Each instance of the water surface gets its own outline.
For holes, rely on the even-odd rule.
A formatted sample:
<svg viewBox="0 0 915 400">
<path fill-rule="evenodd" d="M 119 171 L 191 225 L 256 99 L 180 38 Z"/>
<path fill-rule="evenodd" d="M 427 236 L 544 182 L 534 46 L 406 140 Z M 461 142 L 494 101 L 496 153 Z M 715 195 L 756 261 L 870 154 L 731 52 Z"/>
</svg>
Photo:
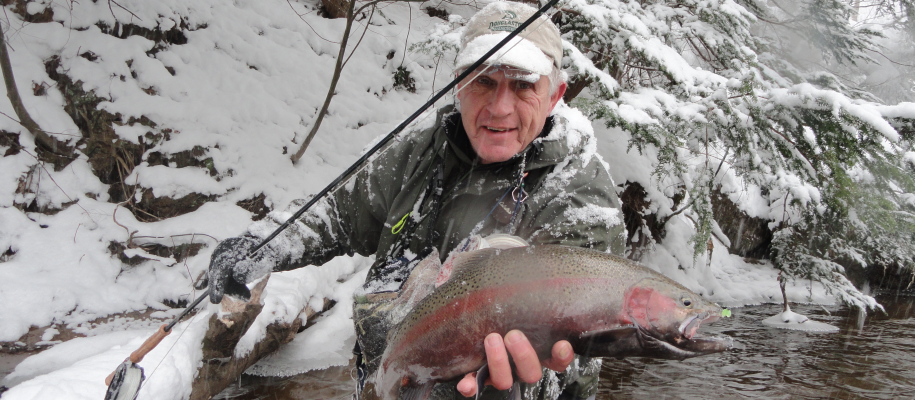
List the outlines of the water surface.
<svg viewBox="0 0 915 400">
<path fill-rule="evenodd" d="M 760 321 L 781 312 L 781 305 L 763 305 L 732 309 L 734 315 L 702 328 L 702 332 L 728 335 L 735 338 L 736 348 L 723 353 L 680 361 L 669 361 L 637 358 L 605 360 L 597 399 L 894 399 L 915 397 L 915 296 L 881 295 L 876 298 L 886 307 L 887 314 L 873 313 L 867 315 L 842 307 L 824 307 L 816 305 L 793 305 L 793 311 L 840 328 L 838 333 L 801 332 L 768 327 Z M 244 376 L 239 383 L 221 393 L 216 399 L 260 400 L 265 399 L 349 399 L 353 391 L 352 366 L 343 366 L 303 374 L 288 378 L 261 378 Z"/>
<path fill-rule="evenodd" d="M 878 300 L 886 307 L 887 315 L 872 313 L 868 315 L 842 307 L 824 307 L 813 305 L 795 305 L 792 310 L 818 321 L 829 323 L 840 328 L 839 333 L 819 333 L 784 330 L 765 326 L 760 321 L 781 311 L 781 305 L 765 305 L 733 309 L 733 318 L 723 319 L 705 328 L 704 332 L 725 334 L 734 337 L 738 347 L 724 353 L 681 361 L 663 361 L 644 359 L 604 360 L 599 398 L 612 399 L 672 398 L 773 399 L 885 399 L 912 398 L 915 394 L 915 298 L 908 296 L 878 296 Z"/>
</svg>

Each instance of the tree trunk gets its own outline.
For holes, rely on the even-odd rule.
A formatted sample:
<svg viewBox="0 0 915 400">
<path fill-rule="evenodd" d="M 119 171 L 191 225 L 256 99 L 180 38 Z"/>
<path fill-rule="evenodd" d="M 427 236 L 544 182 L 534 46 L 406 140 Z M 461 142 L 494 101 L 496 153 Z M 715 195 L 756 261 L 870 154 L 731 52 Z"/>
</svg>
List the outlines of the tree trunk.
<svg viewBox="0 0 915 400">
<path fill-rule="evenodd" d="M 300 159 L 316 134 L 322 122 L 335 92 L 336 85 L 339 79 L 343 66 L 347 42 L 349 37 L 354 17 L 354 13 L 355 1 L 348 3 L 349 6 L 346 12 L 347 21 L 341 42 L 332 79 L 324 104 L 319 112 L 311 130 L 303 142 L 300 148 L 291 158 L 294 165 Z"/>
<path fill-rule="evenodd" d="M 563 100 L 567 103 L 569 103 L 575 98 L 591 83 L 591 79 L 582 79 L 578 78 L 576 79 L 572 79 L 568 84 Z"/>
<path fill-rule="evenodd" d="M 58 149 L 63 150 L 67 148 L 65 144 L 50 136 L 38 126 L 38 124 L 33 120 L 22 102 L 15 80 L 5 40 L 5 34 L 0 31 L 0 66 L 7 91 L 7 95 L 18 118 L 20 124 L 28 130 L 34 137 L 37 145 L 44 147 L 44 149 L 60 155 Z"/>
</svg>

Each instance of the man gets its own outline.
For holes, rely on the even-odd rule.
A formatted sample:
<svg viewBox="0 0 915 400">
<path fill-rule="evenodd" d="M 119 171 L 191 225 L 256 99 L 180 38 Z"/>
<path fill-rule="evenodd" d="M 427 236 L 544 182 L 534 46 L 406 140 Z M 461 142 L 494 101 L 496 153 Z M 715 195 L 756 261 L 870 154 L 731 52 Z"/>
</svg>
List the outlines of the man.
<svg viewBox="0 0 915 400">
<path fill-rule="evenodd" d="M 589 121 L 560 102 L 566 88 L 561 68 L 562 46 L 558 28 L 542 16 L 458 86 L 458 107 L 448 106 L 438 111 L 434 125 L 409 132 L 356 175 L 350 183 L 320 202 L 249 261 L 244 254 L 276 228 L 290 214 L 275 213 L 250 227 L 246 235 L 221 242 L 214 252 L 210 268 L 211 302 L 219 302 L 223 294 L 247 294 L 244 284 L 268 272 L 321 264 L 342 254 L 376 255 L 376 261 L 369 272 L 363 295 L 357 296 L 354 312 L 360 357 L 368 374 L 376 369 L 391 325 L 387 317 L 389 292 L 396 293 L 411 268 L 424 258 L 437 254 L 443 259 L 471 235 L 506 233 L 519 236 L 533 244 L 562 244 L 622 253 L 625 233 L 618 215 L 619 204 L 611 179 L 602 161 L 595 154 Z M 494 333 L 483 339 L 492 385 L 502 391 L 512 386 L 511 356 L 519 379 L 527 384 L 525 394 L 546 397 L 586 398 L 593 395 L 598 364 L 582 361 L 560 379 L 541 379 L 543 365 L 555 371 L 565 371 L 574 358 L 568 341 L 555 343 L 551 359 L 540 361 L 522 332 L 512 331 L 503 336 Z M 456 67 L 461 72 L 537 11 L 521 3 L 497 2 L 482 8 L 465 27 Z M 432 396 L 439 398 L 454 397 L 454 390 L 471 397 L 478 388 L 470 373 L 456 385 L 439 385 Z"/>
</svg>

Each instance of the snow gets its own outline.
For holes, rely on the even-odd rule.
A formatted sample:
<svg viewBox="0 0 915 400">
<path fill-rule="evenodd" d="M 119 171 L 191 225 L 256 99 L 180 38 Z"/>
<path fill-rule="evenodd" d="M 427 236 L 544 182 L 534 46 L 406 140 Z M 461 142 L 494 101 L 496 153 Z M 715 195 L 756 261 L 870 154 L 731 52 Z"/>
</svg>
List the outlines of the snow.
<svg viewBox="0 0 915 400">
<path fill-rule="evenodd" d="M 564 217 L 570 222 L 580 222 L 584 224 L 590 224 L 594 225 L 601 224 L 608 228 L 621 224 L 622 220 L 619 209 L 607 207 L 600 207 L 593 204 L 589 204 L 584 207 L 575 209 L 571 208 L 565 210 Z"/>
<path fill-rule="evenodd" d="M 457 36 L 413 5 L 396 3 L 384 7 L 384 18 L 376 18 L 344 70 L 324 123 L 302 160 L 294 166 L 290 159 L 312 126 L 326 94 L 344 21 L 325 19 L 314 13 L 319 1 L 122 0 L 118 3 L 139 17 L 104 2 L 50 2 L 56 23 L 26 23 L 9 11 L 11 59 L 23 100 L 40 126 L 62 140 L 77 141 L 80 130 L 64 110 L 65 100 L 43 64 L 55 55 L 69 77 L 100 97 L 100 108 L 122 118 L 113 130 L 120 139 L 149 146 L 127 180 L 159 197 L 179 198 L 195 192 L 217 198 L 192 212 L 156 222 L 144 222 L 126 208 L 109 202 L 109 186 L 94 175 L 84 154 L 60 171 L 37 163 L 31 134 L 8 118 L 0 118 L 0 130 L 17 133 L 24 151 L 0 159 L 0 253 L 15 253 L 0 259 L 0 341 L 15 342 L 32 327 L 59 326 L 87 336 L 58 344 L 23 361 L 1 384 L 12 387 L 2 399 L 101 399 L 105 393 L 104 379 L 162 323 L 114 315 L 133 311 L 158 310 L 157 319 L 173 318 L 178 311 L 164 304 L 194 298 L 193 282 L 205 271 L 216 242 L 258 229 L 252 214 L 235 203 L 264 194 L 266 205 L 277 211 L 320 190 L 367 149 L 453 78 L 454 53 L 437 55 L 403 49 L 432 37 L 454 44 Z M 370 259 L 341 257 L 323 266 L 273 274 L 264 292 L 264 310 L 235 350 L 238 355 L 249 351 L 272 321 L 293 321 L 307 305 L 319 310 L 327 298 L 338 304 L 280 352 L 260 362 L 248 372 L 264 375 L 286 375 L 348 363 L 354 337 L 351 315 L 352 292 L 363 282 Z M 714 251 L 695 258 L 689 240 L 695 230 L 688 216 L 680 213 L 668 222 L 668 238 L 645 253 L 641 262 L 727 307 L 782 301 L 774 266 L 729 254 L 717 238 Z M 643 182 L 653 208 L 662 218 L 674 212 L 673 181 L 657 182 L 658 150 L 649 146 L 641 153 L 628 147 L 630 133 L 595 122 L 592 128 L 581 112 L 562 102 L 555 109 L 574 125 L 567 140 L 585 140 L 586 156 L 607 164 L 616 183 Z M 167 338 L 140 363 L 148 376 L 139 398 L 186 398 L 201 357 L 200 341 L 214 307 L 205 305 L 192 319 L 178 324 Z M 645 37 L 653 27 L 618 12 L 603 13 L 583 0 L 569 3 L 607 25 L 622 24 L 634 34 L 628 40 L 648 57 L 675 67 L 668 72 L 698 92 L 709 82 L 724 86 L 725 80 L 689 66 L 689 60 Z M 648 88 L 620 94 L 619 102 L 606 103 L 629 123 L 653 123 L 677 100 L 665 92 Z M 715 179 L 748 215 L 781 221 L 783 203 L 770 203 L 757 186 L 726 170 Z M 171 44 L 151 55 L 154 42 L 137 36 L 122 39 L 103 33 L 97 22 L 112 27 L 117 22 L 166 31 L 179 24 L 189 27 L 186 44 Z M 915 116 L 914 105 L 878 106 L 836 98 L 829 106 L 874 123 L 889 140 L 893 132 L 878 115 Z M 199 147 L 218 173 L 215 177 L 206 168 L 148 165 L 149 153 L 173 154 Z M 793 175 L 773 173 L 783 191 L 768 196 L 819 202 L 817 189 Z M 619 90 L 618 81 L 583 61 L 585 55 L 565 41 L 567 67 L 585 71 L 608 91 Z M 788 286 L 789 301 L 833 303 L 822 286 L 796 282 Z M 198 254 L 182 260 L 150 254 L 140 246 L 205 243 Z M 568 219 L 615 224 L 622 219 L 619 210 L 586 206 Z M 777 93 L 786 104 L 831 97 L 811 87 L 801 86 Z M 401 62 L 416 80 L 417 94 L 394 90 L 392 74 Z M 123 252 L 146 259 L 127 267 L 108 250 L 111 242 L 126 244 L 131 237 L 137 246 Z M 449 5 L 452 26 L 472 16 L 473 7 Z M 678 108 L 680 118 L 703 122 L 698 103 Z M 522 42 L 505 56 L 532 63 L 531 49 Z M 13 206 L 32 202 L 59 213 L 25 212 Z M 145 135 L 167 131 L 171 139 L 151 144 Z M 155 127 L 127 122 L 143 115 L 156 123 Z M 33 83 L 48 85 L 46 96 L 33 95 Z M 431 125 L 434 111 L 428 111 L 414 126 Z M 0 112 L 14 116 L 10 103 L 0 100 Z M 59 329 L 51 327 L 41 339 L 50 343 Z M 41 12 L 44 6 L 32 1 L 29 13 Z M 726 3 L 734 14 L 746 14 L 738 5 Z M 353 28 L 360 33 L 366 27 L 361 20 Z M 93 62 L 81 55 L 92 52 L 98 58 Z M 915 152 L 904 157 L 915 165 Z"/>
<path fill-rule="evenodd" d="M 851 99 L 833 91 L 818 89 L 807 83 L 802 83 L 786 89 L 771 89 L 772 99 L 775 103 L 788 106 L 799 105 L 805 105 L 815 108 L 831 110 L 836 117 L 840 116 L 843 112 L 864 121 L 877 130 L 888 139 L 895 142 L 899 139 L 899 135 L 882 116 L 914 116 L 915 112 L 911 103 L 904 103 L 894 106 L 884 106 Z"/>
<path fill-rule="evenodd" d="M 370 259 L 344 259 L 340 258 L 322 266 L 273 274 L 263 294 L 264 308 L 236 348 L 236 354 L 244 355 L 265 331 L 265 326 L 275 321 L 292 322 L 306 305 L 321 310 L 324 298 L 335 300 L 339 303 L 305 335 L 298 336 L 289 346 L 290 351 L 268 359 L 252 368 L 253 373 L 264 371 L 272 375 L 291 374 L 346 364 L 351 354 L 354 336 L 351 314 L 353 293 L 364 281 Z M 106 333 L 91 337 L 73 339 L 27 359 L 18 365 L 13 373 L 4 379 L 5 385 L 17 385 L 4 395 L 4 399 L 102 398 L 106 389 L 103 378 L 153 333 L 155 329 L 133 330 Z M 208 318 L 220 307 L 208 304 L 190 320 L 176 325 L 170 334 L 139 363 L 147 377 L 140 391 L 141 398 L 184 398 L 189 394 L 201 355 L 201 341 L 208 325 Z M 338 280 L 343 280 L 344 284 L 334 285 Z"/>
<path fill-rule="evenodd" d="M 909 163 L 915 166 L 915 152 L 906 152 L 904 155 L 904 160 Z"/>
<path fill-rule="evenodd" d="M 356 287 L 361 286 L 365 279 L 366 267 L 372 263 L 360 257 L 353 258 L 338 258 L 320 267 L 303 268 L 295 270 L 272 274 L 265 290 L 264 308 L 235 348 L 235 354 L 240 357 L 248 354 L 256 343 L 264 338 L 266 325 L 276 322 L 291 323 L 296 319 L 305 307 L 310 305 L 314 310 L 319 311 L 323 308 L 323 298 L 331 299 L 343 305 L 349 303 L 351 307 L 344 307 L 342 313 L 346 319 L 351 317 L 352 294 Z M 335 306 L 332 315 L 341 314 L 340 310 Z M 346 280 L 345 284 L 337 284 L 337 280 Z M 357 269 L 362 272 L 356 274 Z M 338 364 L 330 364 L 325 367 Z"/>
<path fill-rule="evenodd" d="M 552 62 L 538 47 L 531 42 L 523 39 L 522 35 L 518 35 L 488 59 L 487 64 L 498 64 L 511 66 L 538 73 L 542 75 L 548 75 L 552 68 Z M 509 32 L 498 32 L 500 33 L 482 35 L 475 38 L 467 44 L 465 51 L 461 52 L 456 61 L 455 65 L 471 65 L 508 36 Z"/>
<path fill-rule="evenodd" d="M 811 320 L 808 317 L 792 312 L 789 308 L 783 312 L 768 318 L 762 321 L 764 324 L 778 328 L 811 332 L 838 332 L 839 328 L 828 324 Z"/>
<path fill-rule="evenodd" d="M 36 377 L 13 387 L 4 394 L 4 398 L 19 399 L 95 399 L 104 398 L 107 387 L 104 383 L 105 378 L 152 334 L 154 330 L 132 330 L 125 332 L 116 332 L 77 341 L 73 346 L 82 345 L 86 347 L 74 355 L 68 356 L 61 352 L 54 352 L 37 361 L 46 361 L 52 356 L 63 356 L 63 362 L 56 365 L 50 363 L 44 364 L 45 369 L 56 366 L 61 368 Z M 197 368 L 197 361 L 201 356 L 200 342 L 206 330 L 210 311 L 203 311 L 190 320 L 176 325 L 167 337 L 141 361 L 140 366 L 145 369 L 146 380 L 139 393 L 139 398 L 186 398 L 190 392 L 190 385 Z M 13 374 L 25 375 L 36 372 L 17 367 Z M 28 366 L 29 358 L 20 365 Z M 72 350 L 72 346 L 61 350 Z M 43 353 L 32 357 L 43 357 Z"/>
<path fill-rule="evenodd" d="M 146 338 L 156 330 L 130 330 L 121 332 L 116 332 L 92 337 L 76 338 L 60 344 L 52 348 L 26 359 L 16 367 L 15 371 L 6 377 L 4 383 L 15 385 L 23 381 L 58 370 L 69 367 L 79 361 L 105 352 L 116 346 L 123 346 L 139 337 Z"/>
<path fill-rule="evenodd" d="M 206 169 L 193 167 L 171 168 L 163 165 L 149 166 L 144 163 L 135 168 L 132 174 L 126 178 L 128 182 L 132 181 L 144 187 L 153 188 L 153 196 L 160 197 L 182 198 L 192 193 L 198 193 L 208 195 L 220 195 L 226 191 L 216 180 L 211 177 Z"/>
<path fill-rule="evenodd" d="M 343 264 L 335 269 L 348 278 L 340 285 L 334 285 L 337 279 L 333 273 L 327 274 L 330 281 L 318 285 L 320 289 L 313 298 L 317 299 L 324 296 L 338 303 L 316 323 L 285 346 L 283 351 L 275 353 L 263 359 L 249 369 L 248 373 L 263 376 L 288 376 L 309 371 L 347 364 L 352 356 L 352 352 L 355 341 L 355 333 L 352 317 L 353 294 L 363 285 L 372 259 L 346 262 L 334 260 L 330 263 Z M 319 282 L 314 271 L 303 269 L 298 271 L 291 271 L 285 274 L 297 273 L 300 284 Z M 268 312 L 276 314 L 276 312 L 265 308 L 248 332 L 261 332 L 259 326 Z M 247 334 L 236 349 L 236 354 L 242 353 L 251 339 Z M 294 288 L 286 295 L 299 296 L 304 291 Z M 297 314 L 287 314 L 287 317 L 296 318 Z M 361 269 L 356 273 L 352 272 L 358 265 Z M 314 309 L 320 310 L 321 305 L 313 305 Z"/>
</svg>

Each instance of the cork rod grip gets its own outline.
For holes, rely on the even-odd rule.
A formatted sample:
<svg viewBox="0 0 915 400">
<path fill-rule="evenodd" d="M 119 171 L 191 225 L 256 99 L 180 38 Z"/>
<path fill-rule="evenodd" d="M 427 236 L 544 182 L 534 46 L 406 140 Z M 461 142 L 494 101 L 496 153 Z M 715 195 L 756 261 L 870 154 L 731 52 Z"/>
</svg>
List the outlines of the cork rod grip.
<svg viewBox="0 0 915 400">
<path fill-rule="evenodd" d="M 142 344 L 138 349 L 131 353 L 128 359 L 133 363 L 137 363 L 141 361 L 145 355 L 157 346 L 165 336 L 167 336 L 171 331 L 165 331 L 166 325 L 161 325 L 159 329 Z M 115 370 L 105 378 L 105 383 L 110 386 L 114 376 L 117 370 Z"/>
<path fill-rule="evenodd" d="M 131 362 L 136 363 L 140 362 L 146 354 L 155 348 L 171 331 L 166 331 L 165 329 L 166 325 L 162 325 L 159 329 L 142 344 L 138 349 L 131 353 L 129 358 Z"/>
</svg>

